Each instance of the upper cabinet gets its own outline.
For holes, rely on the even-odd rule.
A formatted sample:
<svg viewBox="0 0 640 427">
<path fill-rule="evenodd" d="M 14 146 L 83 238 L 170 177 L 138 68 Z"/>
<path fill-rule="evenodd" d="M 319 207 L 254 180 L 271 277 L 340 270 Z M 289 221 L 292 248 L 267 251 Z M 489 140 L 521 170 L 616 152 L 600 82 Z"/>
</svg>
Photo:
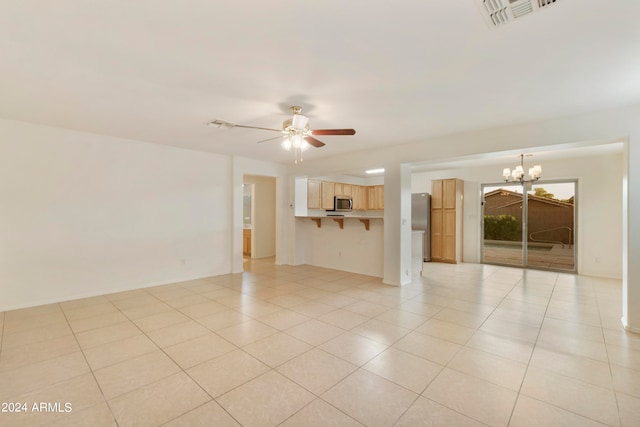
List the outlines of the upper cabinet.
<svg viewBox="0 0 640 427">
<path fill-rule="evenodd" d="M 350 184 L 340 183 L 334 183 L 334 192 L 335 196 L 337 196 L 352 197 L 352 193 L 354 185 Z"/>
<path fill-rule="evenodd" d="M 307 182 L 307 209 L 321 209 L 322 207 L 321 189 L 322 181 L 309 179 Z"/>
<path fill-rule="evenodd" d="M 351 195 L 353 199 L 353 210 L 366 210 L 368 207 L 368 200 L 367 187 L 358 185 L 352 185 L 352 193 Z"/>
<path fill-rule="evenodd" d="M 367 187 L 368 199 L 368 209 L 373 210 L 384 210 L 384 185 L 377 185 L 375 186 L 371 186 Z"/>
<path fill-rule="evenodd" d="M 443 180 L 432 180 L 431 203 L 431 210 L 438 210 L 443 208 Z"/>
<path fill-rule="evenodd" d="M 322 181 L 321 188 L 321 208 L 326 210 L 327 209 L 334 209 L 334 202 L 335 190 L 334 183 L 330 182 Z"/>
<path fill-rule="evenodd" d="M 334 205 L 334 196 L 352 197 L 353 201 L 353 210 L 384 210 L 384 185 L 368 186 L 324 181 L 313 179 L 308 179 L 307 184 L 307 209 L 333 209 Z"/>
</svg>

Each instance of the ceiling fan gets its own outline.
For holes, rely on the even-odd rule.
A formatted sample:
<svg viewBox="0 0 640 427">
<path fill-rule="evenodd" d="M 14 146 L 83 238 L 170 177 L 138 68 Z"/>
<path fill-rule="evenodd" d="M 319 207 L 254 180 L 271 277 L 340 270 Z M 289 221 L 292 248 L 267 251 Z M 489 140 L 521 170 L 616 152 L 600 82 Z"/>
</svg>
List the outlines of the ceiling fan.
<svg viewBox="0 0 640 427">
<path fill-rule="evenodd" d="M 245 125 L 238 124 L 218 119 L 210 121 L 207 125 L 215 125 L 219 127 L 234 127 L 263 130 L 279 132 L 279 136 L 258 141 L 260 143 L 280 138 L 284 138 L 281 144 L 282 148 L 288 151 L 293 148 L 296 154 L 295 163 L 303 160 L 301 153 L 311 146 L 318 148 L 322 147 L 326 144 L 313 136 L 318 135 L 324 136 L 331 135 L 353 135 L 357 132 L 353 129 L 311 129 L 308 124 L 309 119 L 301 114 L 303 108 L 299 106 L 292 106 L 290 109 L 293 117 L 282 122 L 282 129 L 278 129 Z"/>
</svg>

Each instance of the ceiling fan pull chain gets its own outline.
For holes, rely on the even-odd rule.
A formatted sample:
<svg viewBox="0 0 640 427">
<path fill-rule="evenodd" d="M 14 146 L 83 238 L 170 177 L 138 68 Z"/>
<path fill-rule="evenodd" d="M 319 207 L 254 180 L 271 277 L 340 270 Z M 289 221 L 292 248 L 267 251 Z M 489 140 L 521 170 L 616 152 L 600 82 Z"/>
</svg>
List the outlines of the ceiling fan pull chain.
<svg viewBox="0 0 640 427">
<path fill-rule="evenodd" d="M 294 164 L 302 163 L 303 161 L 303 154 L 302 154 L 304 150 L 303 150 L 299 147 L 294 147 Z"/>
</svg>

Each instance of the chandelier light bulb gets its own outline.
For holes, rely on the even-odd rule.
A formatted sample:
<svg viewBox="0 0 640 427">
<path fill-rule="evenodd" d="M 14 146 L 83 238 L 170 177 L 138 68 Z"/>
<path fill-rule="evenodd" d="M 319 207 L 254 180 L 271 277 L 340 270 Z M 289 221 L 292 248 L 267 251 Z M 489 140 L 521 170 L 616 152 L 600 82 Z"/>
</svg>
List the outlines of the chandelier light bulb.
<svg viewBox="0 0 640 427">
<path fill-rule="evenodd" d="M 513 176 L 513 178 L 517 180 L 524 176 L 524 171 L 522 166 L 519 165 L 514 168 L 512 176 Z"/>
<path fill-rule="evenodd" d="M 529 173 L 531 178 L 534 179 L 538 179 L 541 175 L 542 170 L 541 165 L 534 165 L 534 167 L 530 169 L 530 171 Z"/>
</svg>

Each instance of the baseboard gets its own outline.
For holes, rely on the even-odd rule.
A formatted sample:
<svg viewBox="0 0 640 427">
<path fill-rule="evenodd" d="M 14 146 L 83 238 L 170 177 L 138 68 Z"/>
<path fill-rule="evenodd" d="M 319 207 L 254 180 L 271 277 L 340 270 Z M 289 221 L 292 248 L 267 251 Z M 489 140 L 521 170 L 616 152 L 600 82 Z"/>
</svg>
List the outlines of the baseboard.
<svg viewBox="0 0 640 427">
<path fill-rule="evenodd" d="M 625 320 L 624 316 L 621 317 L 621 322 L 625 331 L 629 332 L 636 333 L 640 334 L 640 328 L 634 328 L 628 325 Z"/>
</svg>

